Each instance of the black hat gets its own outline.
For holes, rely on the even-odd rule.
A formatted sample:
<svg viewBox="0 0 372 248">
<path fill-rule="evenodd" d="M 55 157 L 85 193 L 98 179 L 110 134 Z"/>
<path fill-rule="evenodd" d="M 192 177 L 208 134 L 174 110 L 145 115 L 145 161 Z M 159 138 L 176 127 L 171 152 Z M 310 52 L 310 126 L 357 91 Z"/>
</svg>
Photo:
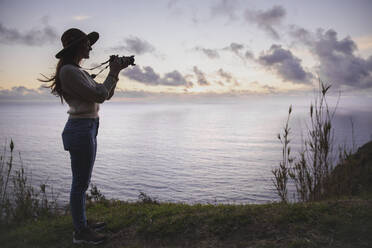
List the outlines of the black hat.
<svg viewBox="0 0 372 248">
<path fill-rule="evenodd" d="M 72 47 L 73 47 L 83 40 L 87 38 L 90 42 L 90 45 L 92 45 L 98 40 L 99 36 L 100 35 L 96 32 L 92 32 L 87 35 L 82 31 L 79 29 L 75 28 L 71 28 L 64 32 L 61 38 L 63 49 L 56 54 L 55 57 L 59 59 L 63 56 L 66 51 Z"/>
</svg>

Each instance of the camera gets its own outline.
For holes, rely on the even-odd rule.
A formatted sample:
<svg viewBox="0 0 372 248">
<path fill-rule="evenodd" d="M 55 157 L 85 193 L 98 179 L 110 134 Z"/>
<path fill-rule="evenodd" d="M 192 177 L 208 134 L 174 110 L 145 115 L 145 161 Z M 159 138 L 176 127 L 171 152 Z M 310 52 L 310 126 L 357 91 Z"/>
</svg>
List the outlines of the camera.
<svg viewBox="0 0 372 248">
<path fill-rule="evenodd" d="M 110 63 L 114 58 L 115 60 L 115 57 L 118 57 L 119 60 L 121 64 L 127 64 L 133 66 L 135 66 L 135 61 L 134 57 L 136 56 L 133 55 L 129 56 L 125 56 L 119 57 L 118 56 L 119 55 L 111 55 L 110 58 Z"/>
<path fill-rule="evenodd" d="M 106 64 L 107 64 L 104 68 L 103 68 L 96 74 L 92 74 L 90 75 L 93 79 L 97 77 L 96 76 L 109 67 L 109 64 L 106 63 L 108 63 L 112 61 L 116 58 L 118 58 L 120 63 L 123 65 L 129 66 L 129 65 L 133 66 L 137 65 L 133 62 L 135 62 L 134 55 L 128 56 L 124 56 L 120 57 L 117 55 L 111 55 L 109 59 L 109 60 L 106 61 L 102 63 L 95 67 L 87 69 L 88 70 L 93 70 L 98 68 Z"/>
</svg>

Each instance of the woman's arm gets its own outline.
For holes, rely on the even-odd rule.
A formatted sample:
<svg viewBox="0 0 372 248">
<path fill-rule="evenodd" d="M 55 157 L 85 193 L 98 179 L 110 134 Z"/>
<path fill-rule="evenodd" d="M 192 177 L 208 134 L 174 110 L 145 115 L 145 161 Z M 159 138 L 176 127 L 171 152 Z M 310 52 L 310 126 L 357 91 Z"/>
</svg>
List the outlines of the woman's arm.
<svg viewBox="0 0 372 248">
<path fill-rule="evenodd" d="M 109 78 L 110 76 L 116 79 L 116 82 L 114 86 L 110 90 L 108 98 L 105 100 L 109 100 L 114 94 L 115 88 L 116 88 L 119 77 L 118 77 L 121 70 L 128 67 L 130 62 L 128 59 L 127 63 L 122 64 L 124 63 L 118 61 L 118 57 L 116 56 L 113 57 L 115 58 L 111 61 L 110 62 L 110 71 L 108 75 Z"/>
<path fill-rule="evenodd" d="M 62 83 L 62 90 L 67 93 L 73 97 L 89 102 L 103 103 L 104 101 L 109 99 L 113 96 L 116 85 L 118 81 L 118 76 L 120 71 L 129 65 L 128 63 L 122 64 L 116 55 L 110 62 L 110 71 L 104 82 L 100 84 L 96 82 L 90 77 L 88 73 L 82 71 L 77 67 L 73 65 L 66 65 L 62 67 L 59 75 Z"/>
<path fill-rule="evenodd" d="M 109 93 L 108 98 L 105 100 L 110 100 L 114 94 L 115 88 L 116 90 L 117 82 L 113 87 Z"/>
<path fill-rule="evenodd" d="M 112 87 L 110 91 L 107 99 L 105 100 L 110 100 L 114 94 L 115 88 L 116 90 L 117 83 L 119 79 L 118 76 L 118 74 L 111 72 L 108 74 L 108 78 L 110 76 L 115 78 L 117 80 L 113 87 Z"/>
<path fill-rule="evenodd" d="M 101 103 L 105 101 L 108 97 L 112 89 L 117 82 L 117 79 L 111 76 L 108 76 L 105 81 L 101 84 L 95 82 L 89 75 L 84 73 L 78 68 L 72 65 L 67 65 L 62 67 L 59 75 L 62 82 L 62 90 L 72 96 L 83 100 L 89 102 L 94 102 Z"/>
</svg>

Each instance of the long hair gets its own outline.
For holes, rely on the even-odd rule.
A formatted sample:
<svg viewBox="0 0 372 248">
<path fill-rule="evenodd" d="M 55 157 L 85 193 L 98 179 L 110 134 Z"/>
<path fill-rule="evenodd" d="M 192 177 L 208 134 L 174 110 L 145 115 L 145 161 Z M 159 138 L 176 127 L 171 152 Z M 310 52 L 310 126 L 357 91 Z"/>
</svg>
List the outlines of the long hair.
<svg viewBox="0 0 372 248">
<path fill-rule="evenodd" d="M 61 103 L 63 104 L 64 95 L 62 89 L 61 82 L 59 76 L 60 69 L 65 65 L 69 64 L 78 65 L 80 65 L 79 64 L 81 60 L 77 61 L 79 57 L 81 48 L 83 43 L 81 43 L 77 45 L 68 49 L 65 53 L 62 58 L 60 58 L 57 64 L 55 74 L 50 77 L 44 76 L 46 75 L 40 74 L 45 78 L 43 79 L 38 79 L 39 81 L 47 83 L 52 82 L 50 85 L 43 85 L 42 87 L 51 89 L 51 93 L 61 99 Z"/>
</svg>

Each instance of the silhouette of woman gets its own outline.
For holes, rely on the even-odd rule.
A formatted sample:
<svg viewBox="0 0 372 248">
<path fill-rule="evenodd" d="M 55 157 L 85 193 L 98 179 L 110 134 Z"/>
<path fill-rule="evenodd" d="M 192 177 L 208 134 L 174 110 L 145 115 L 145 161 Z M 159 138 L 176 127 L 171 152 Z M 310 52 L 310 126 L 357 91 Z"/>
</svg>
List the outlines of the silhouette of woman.
<svg viewBox="0 0 372 248">
<path fill-rule="evenodd" d="M 64 100 L 68 103 L 69 107 L 68 113 L 69 117 L 62 133 L 62 137 L 64 149 L 70 153 L 72 176 L 72 184 L 70 194 L 70 205 L 74 228 L 73 237 L 73 243 L 89 243 L 98 244 L 104 241 L 105 236 L 96 232 L 95 229 L 104 227 L 105 223 L 95 223 L 87 222 L 85 207 L 85 195 L 89 185 L 93 167 L 95 161 L 97 148 L 97 137 L 99 125 L 99 104 L 109 99 L 113 96 L 118 79 L 119 72 L 124 68 L 128 67 L 128 63 L 122 63 L 116 55 L 111 59 L 109 64 L 110 70 L 108 75 L 102 84 L 95 82 L 87 72 L 81 69 L 79 65 L 83 58 L 88 60 L 91 47 L 99 38 L 99 33 L 93 32 L 86 34 L 80 30 L 75 28 L 71 28 L 64 32 L 61 38 L 63 49 L 55 55 L 59 59 L 54 76 L 40 81 L 53 83 L 48 86 L 53 94 L 60 97 L 62 104 Z"/>
</svg>

